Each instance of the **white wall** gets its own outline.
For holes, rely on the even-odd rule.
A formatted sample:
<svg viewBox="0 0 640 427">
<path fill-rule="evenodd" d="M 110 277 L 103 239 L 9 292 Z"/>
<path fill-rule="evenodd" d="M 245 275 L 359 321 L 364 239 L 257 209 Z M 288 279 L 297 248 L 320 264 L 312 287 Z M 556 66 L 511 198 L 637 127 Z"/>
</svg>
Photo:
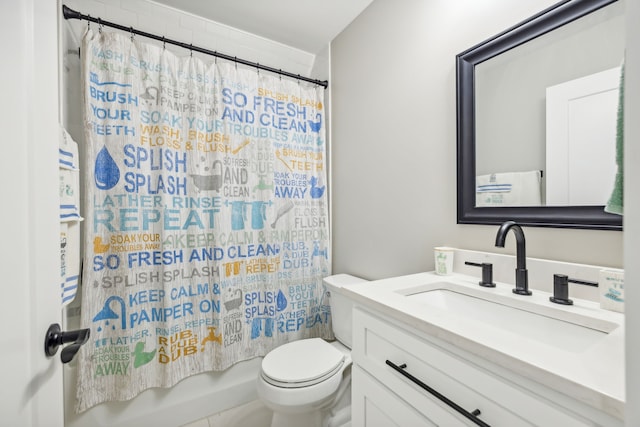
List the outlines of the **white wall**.
<svg viewBox="0 0 640 427">
<path fill-rule="evenodd" d="M 188 378 L 169 389 L 155 389 L 146 391 L 131 401 L 103 404 L 76 416 L 73 410 L 75 399 L 75 367 L 65 366 L 65 427 L 97 427 L 101 426 L 118 427 L 148 425 L 174 427 L 191 422 L 256 399 L 255 383 L 258 373 L 260 359 L 255 359 L 240 363 L 221 373 L 207 373 Z M 81 13 L 179 41 L 290 72 L 319 79 L 328 79 L 328 47 L 317 56 L 291 47 L 145 0 L 63 0 L 65 5 Z M 64 124 L 74 139 L 81 144 L 83 139 L 82 129 L 80 61 L 76 52 L 87 25 L 86 21 L 61 21 L 62 83 L 61 98 Z M 68 327 L 76 327 L 79 320 L 79 301 L 75 301 L 67 314 Z M 188 50 L 169 45 L 165 46 L 180 55 L 189 55 Z M 194 56 L 213 61 L 213 57 L 208 57 L 195 52 Z M 93 23 L 91 28 L 96 29 L 98 24 Z M 105 27 L 104 31 L 116 31 Z M 146 39 L 151 43 L 160 43 Z"/>
<path fill-rule="evenodd" d="M 333 206 L 333 237 L 334 273 L 346 272 L 374 279 L 434 269 L 432 247 L 446 245 L 475 250 L 514 253 L 514 239 L 507 238 L 507 249 L 494 248 L 496 226 L 456 225 L 456 160 L 455 55 L 554 4 L 557 0 L 532 0 L 524 2 L 508 0 L 428 0 L 376 0 L 331 43 Z M 552 229 L 526 227 L 527 255 L 533 257 L 616 267 L 622 267 L 622 232 Z"/>
</svg>

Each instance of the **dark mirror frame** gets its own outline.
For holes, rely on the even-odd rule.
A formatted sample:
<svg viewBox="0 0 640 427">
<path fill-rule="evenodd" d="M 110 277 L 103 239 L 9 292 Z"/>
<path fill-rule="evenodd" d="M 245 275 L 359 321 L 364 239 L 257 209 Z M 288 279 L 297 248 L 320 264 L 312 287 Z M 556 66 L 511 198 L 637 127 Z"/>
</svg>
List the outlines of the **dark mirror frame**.
<svg viewBox="0 0 640 427">
<path fill-rule="evenodd" d="M 475 106 L 475 66 L 480 63 L 610 4 L 618 0 L 565 0 L 481 43 L 457 55 L 456 60 L 457 104 L 457 223 L 462 224 L 499 224 L 507 220 L 513 220 L 523 225 L 532 226 L 611 230 L 622 230 L 622 216 L 606 213 L 603 206 L 573 206 L 549 207 L 545 206 L 525 207 L 476 207 L 476 185 Z"/>
</svg>

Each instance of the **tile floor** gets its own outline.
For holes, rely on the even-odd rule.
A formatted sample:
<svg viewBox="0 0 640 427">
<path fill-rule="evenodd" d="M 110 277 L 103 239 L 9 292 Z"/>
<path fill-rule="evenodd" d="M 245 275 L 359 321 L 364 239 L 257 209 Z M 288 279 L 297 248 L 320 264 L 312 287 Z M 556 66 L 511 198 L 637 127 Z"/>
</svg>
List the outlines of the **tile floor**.
<svg viewBox="0 0 640 427">
<path fill-rule="evenodd" d="M 269 427 L 271 420 L 272 412 L 259 401 L 255 400 L 244 405 L 234 408 L 225 411 L 197 421 L 188 424 L 181 427 Z"/>
</svg>

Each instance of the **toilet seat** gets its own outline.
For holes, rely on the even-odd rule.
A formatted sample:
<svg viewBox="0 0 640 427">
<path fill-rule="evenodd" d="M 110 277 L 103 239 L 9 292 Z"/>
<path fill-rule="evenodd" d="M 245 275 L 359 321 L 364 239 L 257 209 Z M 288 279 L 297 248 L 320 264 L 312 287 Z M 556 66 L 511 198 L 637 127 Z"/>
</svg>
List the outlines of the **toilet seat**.
<svg viewBox="0 0 640 427">
<path fill-rule="evenodd" d="M 327 342 L 319 338 L 311 338 L 292 342 L 278 347 L 265 356 L 262 362 L 262 378 L 268 383 L 274 386 L 284 388 L 297 388 L 310 386 L 324 381 L 341 371 L 345 361 L 345 354 Z"/>
</svg>

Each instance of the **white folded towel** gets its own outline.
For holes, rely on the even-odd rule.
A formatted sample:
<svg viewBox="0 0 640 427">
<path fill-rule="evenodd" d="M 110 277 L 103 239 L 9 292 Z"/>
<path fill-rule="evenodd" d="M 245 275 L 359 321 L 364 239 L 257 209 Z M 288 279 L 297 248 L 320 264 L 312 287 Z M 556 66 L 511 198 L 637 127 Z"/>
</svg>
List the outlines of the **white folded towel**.
<svg viewBox="0 0 640 427">
<path fill-rule="evenodd" d="M 79 170 L 78 161 L 78 148 L 77 144 L 63 127 L 60 127 L 59 154 L 59 167 L 63 169 L 75 170 Z"/>
<path fill-rule="evenodd" d="M 60 273 L 61 301 L 62 307 L 73 301 L 76 295 L 79 283 L 80 267 L 80 223 L 76 221 L 70 221 L 68 222 L 62 222 L 60 226 Z"/>
<path fill-rule="evenodd" d="M 79 178 L 78 155 L 78 147 L 76 143 L 64 128 L 60 127 L 59 148 L 59 168 L 60 184 L 59 188 L 60 204 L 60 221 L 77 221 L 81 220 L 79 205 Z"/>
<path fill-rule="evenodd" d="M 63 307 L 68 304 L 75 298 L 79 282 L 80 266 L 80 223 L 81 219 L 79 204 L 79 161 L 77 144 L 63 127 L 60 127 L 59 144 L 59 167 L 60 227 L 60 273 L 61 301 Z"/>
<path fill-rule="evenodd" d="M 486 175 L 481 175 L 476 177 L 476 207 L 503 206 L 537 206 L 541 205 L 541 173 L 538 169 L 534 171 L 518 172 L 497 173 Z"/>
</svg>

